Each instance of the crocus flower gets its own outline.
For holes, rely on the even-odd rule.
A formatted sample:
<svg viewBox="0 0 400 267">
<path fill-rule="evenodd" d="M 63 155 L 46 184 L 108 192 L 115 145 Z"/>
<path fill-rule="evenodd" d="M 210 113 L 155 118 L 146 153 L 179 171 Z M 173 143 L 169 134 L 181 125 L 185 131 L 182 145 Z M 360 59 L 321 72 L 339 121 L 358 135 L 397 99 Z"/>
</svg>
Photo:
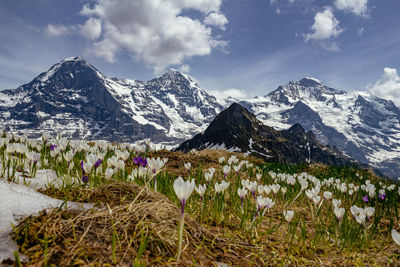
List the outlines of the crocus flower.
<svg viewBox="0 0 400 267">
<path fill-rule="evenodd" d="M 386 194 L 385 193 L 383 194 L 379 194 L 379 198 L 382 200 L 384 200 L 386 198 Z"/>
<path fill-rule="evenodd" d="M 165 164 L 165 162 L 159 158 L 155 159 L 151 158 L 149 158 L 147 162 L 148 165 L 150 170 L 152 170 L 154 175 L 154 187 L 156 192 L 157 190 L 157 180 L 156 178 L 157 172 L 163 168 Z"/>
<path fill-rule="evenodd" d="M 190 181 L 185 181 L 179 176 L 174 182 L 173 187 L 176 194 L 180 202 L 181 206 L 181 212 L 180 225 L 178 239 L 178 246 L 177 259 L 179 262 L 181 252 L 184 221 L 184 211 L 185 205 L 188 199 L 194 190 L 195 184 L 193 179 Z"/>
<path fill-rule="evenodd" d="M 86 183 L 87 181 L 88 183 L 89 177 L 90 176 L 85 175 L 83 175 L 82 180 L 82 181 Z"/>
<path fill-rule="evenodd" d="M 100 160 L 99 158 L 94 165 L 94 168 L 98 168 L 102 162 L 101 158 Z"/>
<path fill-rule="evenodd" d="M 230 171 L 231 170 L 231 166 L 230 165 L 226 165 L 223 167 L 224 179 L 225 179 Z"/>
<path fill-rule="evenodd" d="M 243 200 L 247 193 L 247 190 L 244 188 L 238 188 L 238 191 L 237 192 L 241 200 L 241 210 L 243 214 Z"/>
<path fill-rule="evenodd" d="M 283 213 L 286 221 L 289 222 L 293 219 L 294 213 L 294 211 L 292 210 L 287 210 L 286 212 L 286 209 Z"/>
<path fill-rule="evenodd" d="M 205 184 L 203 185 L 195 186 L 195 191 L 200 195 L 201 199 L 202 200 L 203 200 L 203 196 L 206 190 L 206 186 Z"/>
<path fill-rule="evenodd" d="M 367 194 L 366 196 L 363 196 L 362 199 L 365 203 L 368 203 L 369 202 L 369 198 Z"/>
<path fill-rule="evenodd" d="M 332 193 L 328 191 L 325 191 L 323 194 L 324 199 L 326 200 L 330 200 L 332 197 Z"/>
<path fill-rule="evenodd" d="M 400 246 L 400 234 L 394 229 L 392 229 L 391 234 L 392 238 L 396 244 Z"/>
<path fill-rule="evenodd" d="M 110 168 L 106 168 L 105 172 L 105 176 L 107 180 L 111 179 L 111 178 L 114 173 L 114 169 Z"/>
<path fill-rule="evenodd" d="M 140 166 L 142 164 L 143 158 L 140 156 L 133 158 L 133 161 L 135 165 Z"/>
<path fill-rule="evenodd" d="M 230 182 L 223 181 L 220 183 L 216 182 L 214 188 L 216 192 L 217 193 L 223 192 L 222 193 L 227 189 L 230 184 Z"/>
<path fill-rule="evenodd" d="M 191 167 L 191 163 L 189 162 L 185 163 L 184 162 L 184 166 L 186 170 L 190 171 Z"/>
<path fill-rule="evenodd" d="M 257 183 L 258 182 L 255 181 L 246 183 L 245 184 L 248 190 L 252 193 L 254 200 L 256 200 L 255 194 L 257 189 Z"/>
<path fill-rule="evenodd" d="M 341 221 L 342 218 L 345 212 L 345 209 L 343 208 L 341 208 L 337 206 L 334 209 L 335 216 L 336 216 L 339 221 Z"/>
<path fill-rule="evenodd" d="M 181 206 L 181 215 L 185 214 L 184 213 L 184 208 L 187 200 L 190 196 L 194 190 L 195 184 L 193 179 L 189 182 L 190 181 L 185 181 L 179 176 L 174 182 L 173 187 L 176 194 L 180 202 Z"/>
</svg>

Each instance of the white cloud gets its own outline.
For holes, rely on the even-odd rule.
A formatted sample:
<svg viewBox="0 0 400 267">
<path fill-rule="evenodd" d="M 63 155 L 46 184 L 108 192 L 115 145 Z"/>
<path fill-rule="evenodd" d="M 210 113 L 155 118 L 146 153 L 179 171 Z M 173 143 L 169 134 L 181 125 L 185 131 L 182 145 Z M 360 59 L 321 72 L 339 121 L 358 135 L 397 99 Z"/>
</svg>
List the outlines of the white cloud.
<svg viewBox="0 0 400 267">
<path fill-rule="evenodd" d="M 367 16 L 368 2 L 368 0 L 335 0 L 335 7 L 340 10 L 350 11 L 351 12 L 359 16 Z"/>
<path fill-rule="evenodd" d="M 246 99 L 247 95 L 245 91 L 233 88 L 232 89 L 222 90 L 224 91 L 216 90 L 210 90 L 207 92 L 213 95 L 219 100 L 223 102 L 224 102 L 223 99 L 230 97 L 240 100 Z"/>
<path fill-rule="evenodd" d="M 339 21 L 335 17 L 330 7 L 326 7 L 324 11 L 317 13 L 314 18 L 314 23 L 311 28 L 313 31 L 312 33 L 304 34 L 305 41 L 314 40 L 325 40 L 339 36 L 344 30 L 339 26 Z"/>
<path fill-rule="evenodd" d="M 80 33 L 86 38 L 90 40 L 94 40 L 98 39 L 101 35 L 102 29 L 101 22 L 99 19 L 93 18 L 89 18 L 85 23 L 85 24 L 81 26 Z"/>
<path fill-rule="evenodd" d="M 64 35 L 70 34 L 75 28 L 76 27 L 70 27 L 63 25 L 58 25 L 48 24 L 45 30 L 45 34 L 48 36 L 53 37 L 58 37 Z"/>
<path fill-rule="evenodd" d="M 190 71 L 190 66 L 185 64 L 183 66 L 182 64 L 179 68 L 179 71 L 183 73 L 189 73 Z"/>
<path fill-rule="evenodd" d="M 204 19 L 204 23 L 207 25 L 215 26 L 216 27 L 222 29 L 220 30 L 225 30 L 225 26 L 228 22 L 228 20 L 223 14 L 219 13 L 212 12 Z"/>
<path fill-rule="evenodd" d="M 388 68 L 384 68 L 384 73 L 383 75 L 375 84 L 370 90 L 371 93 L 378 97 L 393 101 L 399 108 L 400 106 L 400 78 L 395 68 L 390 68 L 386 67 Z"/>
<path fill-rule="evenodd" d="M 180 65 L 187 59 L 193 56 L 209 55 L 214 48 L 224 48 L 227 44 L 225 40 L 220 40 L 212 35 L 212 27 L 224 28 L 227 23 L 227 18 L 219 11 L 223 0 L 176 0 L 172 1 L 154 0 L 138 0 L 134 1 L 128 0 L 113 1 L 105 0 L 95 0 L 93 4 L 86 4 L 79 13 L 90 18 L 81 29 L 82 34 L 85 28 L 85 36 L 92 40 L 102 37 L 91 43 L 88 53 L 111 62 L 115 61 L 118 54 L 125 51 L 132 56 L 135 60 L 142 61 L 148 66 L 152 67 L 157 74 L 161 73 L 167 67 L 173 65 Z M 201 12 L 204 22 L 181 14 L 185 9 L 191 9 Z"/>
</svg>

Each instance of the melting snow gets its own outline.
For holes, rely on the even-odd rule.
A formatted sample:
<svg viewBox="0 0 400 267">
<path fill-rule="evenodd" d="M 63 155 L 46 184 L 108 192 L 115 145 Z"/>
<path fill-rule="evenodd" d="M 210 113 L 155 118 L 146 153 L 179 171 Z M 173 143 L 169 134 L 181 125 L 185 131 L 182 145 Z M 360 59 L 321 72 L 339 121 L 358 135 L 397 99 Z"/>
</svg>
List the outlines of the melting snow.
<svg viewBox="0 0 400 267">
<path fill-rule="evenodd" d="M 8 182 L 8 181 L 0 177 L 0 201 L 1 205 L 0 212 L 0 263 L 7 259 L 14 259 L 13 252 L 18 250 L 17 244 L 11 239 L 12 229 L 12 225 L 16 226 L 19 220 L 33 214 L 36 214 L 42 210 L 59 207 L 64 202 L 61 200 L 55 199 L 42 194 L 29 187 L 22 185 Z M 67 206 L 72 209 L 89 209 L 94 206 L 91 204 L 69 203 Z"/>
</svg>

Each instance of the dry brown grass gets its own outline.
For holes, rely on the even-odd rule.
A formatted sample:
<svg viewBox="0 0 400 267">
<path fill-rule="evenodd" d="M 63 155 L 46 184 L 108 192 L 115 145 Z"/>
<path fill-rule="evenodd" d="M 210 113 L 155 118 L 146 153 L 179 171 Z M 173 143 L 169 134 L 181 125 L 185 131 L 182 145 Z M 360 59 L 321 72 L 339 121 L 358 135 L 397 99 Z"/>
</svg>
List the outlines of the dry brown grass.
<svg viewBox="0 0 400 267">
<path fill-rule="evenodd" d="M 54 210 L 50 212 L 43 212 L 38 216 L 32 216 L 26 219 L 17 229 L 15 239 L 20 246 L 20 251 L 30 257 L 30 263 L 40 266 L 45 260 L 44 239 L 49 240 L 46 258 L 48 262 L 58 266 L 87 265 L 113 263 L 112 243 L 113 233 L 117 234 L 115 254 L 116 263 L 121 266 L 128 266 L 133 264 L 139 250 L 140 244 L 147 240 L 147 245 L 140 261 L 147 265 L 176 265 L 175 258 L 177 239 L 177 230 L 180 212 L 176 205 L 171 202 L 164 196 L 150 189 L 131 183 L 117 183 L 108 185 L 92 190 L 86 190 L 87 198 L 101 200 L 109 206 L 87 211 L 59 210 Z M 241 241 L 233 243 L 222 237 L 220 230 L 204 227 L 188 215 L 185 220 L 185 232 L 184 236 L 182 258 L 178 265 L 198 265 L 209 266 L 218 261 L 230 264 L 247 266 L 257 264 L 257 260 L 252 257 L 246 258 L 254 251 L 254 246 Z"/>
</svg>

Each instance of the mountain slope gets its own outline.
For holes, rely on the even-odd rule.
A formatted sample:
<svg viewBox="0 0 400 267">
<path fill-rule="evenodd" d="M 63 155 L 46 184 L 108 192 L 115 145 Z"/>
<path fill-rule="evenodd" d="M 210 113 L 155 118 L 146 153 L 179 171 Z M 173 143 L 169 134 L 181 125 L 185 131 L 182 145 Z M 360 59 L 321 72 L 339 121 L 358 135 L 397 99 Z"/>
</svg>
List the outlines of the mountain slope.
<svg viewBox="0 0 400 267">
<path fill-rule="evenodd" d="M 238 151 L 245 153 L 251 153 L 264 158 L 269 161 L 288 163 L 300 163 L 304 162 L 319 163 L 323 163 L 333 165 L 348 165 L 357 164 L 357 162 L 346 156 L 335 148 L 323 145 L 317 140 L 311 131 L 307 132 L 298 124 L 294 125 L 287 130 L 277 131 L 272 128 L 261 123 L 257 118 L 241 105 L 234 103 L 215 118 L 204 132 L 195 136 L 194 138 L 183 143 L 176 149 L 179 151 L 188 151 L 192 149 L 201 149 L 217 147 L 223 147 L 229 150 Z"/>
<path fill-rule="evenodd" d="M 222 108 L 217 102 L 215 98 L 209 95 L 190 77 L 175 70 L 171 70 L 160 77 L 149 81 L 137 81 L 124 79 L 108 78 L 80 57 L 65 59 L 37 77 L 31 82 L 13 90 L 7 90 L 0 92 L 0 110 L 1 126 L 7 130 L 19 133 L 26 133 L 30 136 L 39 136 L 43 133 L 54 135 L 59 133 L 63 136 L 71 138 L 100 138 L 112 141 L 134 141 L 149 138 L 154 142 L 173 145 L 188 138 L 204 129 L 204 125 L 213 119 Z"/>
<path fill-rule="evenodd" d="M 291 82 L 278 88 L 265 96 L 252 99 L 241 102 L 263 122 L 277 129 L 288 129 L 293 123 L 300 123 L 307 131 L 312 130 L 318 139 L 322 142 L 336 147 L 350 156 L 360 161 L 371 165 L 379 169 L 389 176 L 398 177 L 400 173 L 400 110 L 390 101 L 380 99 L 366 92 L 345 92 L 334 89 L 313 78 L 305 78 L 298 82 Z"/>
</svg>

